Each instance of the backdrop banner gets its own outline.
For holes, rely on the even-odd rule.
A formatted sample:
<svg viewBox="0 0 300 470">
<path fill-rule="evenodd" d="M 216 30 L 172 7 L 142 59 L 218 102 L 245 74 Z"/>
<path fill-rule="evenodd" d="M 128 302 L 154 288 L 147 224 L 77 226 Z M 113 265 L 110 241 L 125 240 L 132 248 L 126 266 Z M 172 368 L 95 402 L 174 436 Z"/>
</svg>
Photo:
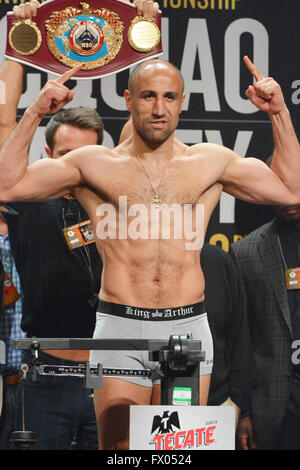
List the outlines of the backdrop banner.
<svg viewBox="0 0 300 470">
<path fill-rule="evenodd" d="M 265 161 L 273 150 L 273 138 L 269 116 L 254 107 L 245 96 L 245 91 L 253 79 L 243 62 L 243 56 L 248 55 L 264 75 L 272 76 L 280 83 L 298 135 L 300 131 L 299 105 L 300 101 L 300 71 L 298 60 L 300 45 L 300 34 L 299 25 L 300 5 L 299 0 L 280 1 L 273 0 L 158 0 L 162 12 L 161 29 L 163 55 L 159 57 L 169 60 L 180 69 L 184 78 L 186 98 L 175 137 L 189 145 L 200 142 L 211 142 L 225 145 L 244 157 L 254 156 Z M 123 96 L 131 68 L 99 79 L 73 80 L 69 82 L 75 93 L 74 101 L 68 106 L 89 106 L 97 109 L 103 120 L 105 127 L 104 145 L 111 147 L 117 144 L 120 133 L 129 116 Z M 211 219 L 205 241 L 220 245 L 226 252 L 232 242 L 268 220 L 274 215 L 271 208 L 243 203 L 224 193 Z M 26 66 L 23 94 L 19 103 L 18 116 L 22 115 L 27 106 L 31 104 L 40 88 L 55 75 Z M 49 118 L 45 117 L 33 140 L 30 151 L 30 162 L 45 156 L 44 128 Z M 0 28 L 1 42 L 0 55 L 3 60 L 5 50 L 6 26 L 6 14 L 19 1 L 15 0 L 0 0 Z M 0 103 L 4 98 L 5 94 L 0 82 Z M 101 6 L 101 0 L 96 4 Z"/>
</svg>

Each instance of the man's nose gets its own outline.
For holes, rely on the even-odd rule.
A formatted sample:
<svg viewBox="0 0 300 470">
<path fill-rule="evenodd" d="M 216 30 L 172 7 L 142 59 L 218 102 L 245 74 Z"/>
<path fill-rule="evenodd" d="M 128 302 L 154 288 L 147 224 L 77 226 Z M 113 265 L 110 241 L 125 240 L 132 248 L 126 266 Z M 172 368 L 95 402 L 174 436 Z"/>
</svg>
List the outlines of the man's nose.
<svg viewBox="0 0 300 470">
<path fill-rule="evenodd" d="M 165 108 L 163 99 L 157 98 L 154 103 L 153 110 L 153 114 L 157 116 L 161 116 L 165 115 Z"/>
</svg>

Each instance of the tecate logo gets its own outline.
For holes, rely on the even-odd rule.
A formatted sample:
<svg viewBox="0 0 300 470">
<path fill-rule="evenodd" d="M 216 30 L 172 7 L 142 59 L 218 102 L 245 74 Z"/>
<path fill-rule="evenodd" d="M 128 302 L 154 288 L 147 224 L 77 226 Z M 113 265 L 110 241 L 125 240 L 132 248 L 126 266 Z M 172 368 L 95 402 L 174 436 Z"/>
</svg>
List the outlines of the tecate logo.
<svg viewBox="0 0 300 470">
<path fill-rule="evenodd" d="M 198 448 L 202 446 L 207 446 L 213 444 L 215 441 L 215 432 L 218 425 L 213 425 L 185 430 L 181 430 L 179 420 L 178 412 L 172 412 L 169 416 L 169 411 L 165 411 L 162 416 L 158 415 L 154 416 L 151 433 L 152 434 L 158 429 L 157 434 L 151 439 L 150 444 L 154 445 L 156 450 L 174 450 Z M 179 431 L 173 429 L 175 428 L 179 429 Z"/>
</svg>

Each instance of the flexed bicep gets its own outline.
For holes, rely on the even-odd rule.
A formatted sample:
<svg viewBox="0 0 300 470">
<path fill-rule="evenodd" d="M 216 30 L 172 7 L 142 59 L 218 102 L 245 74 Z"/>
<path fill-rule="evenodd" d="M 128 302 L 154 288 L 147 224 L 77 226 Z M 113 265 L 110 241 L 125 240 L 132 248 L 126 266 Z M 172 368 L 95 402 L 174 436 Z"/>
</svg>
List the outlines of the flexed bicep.
<svg viewBox="0 0 300 470">
<path fill-rule="evenodd" d="M 220 180 L 224 187 L 224 191 L 244 201 L 260 204 L 267 204 L 271 205 L 276 204 L 287 205 L 298 200 L 300 203 L 300 194 L 293 194 L 276 173 L 271 169 L 262 161 L 256 158 L 249 157 L 245 158 L 234 155 L 230 160 Z"/>
<path fill-rule="evenodd" d="M 0 201 L 6 202 L 19 201 L 41 201 L 49 199 L 53 199 L 67 194 L 75 187 L 83 183 L 80 170 L 69 158 L 63 158 L 54 160 L 49 158 L 38 160 L 28 167 L 27 171 L 23 178 L 14 186 L 6 190 L 0 192 Z"/>
</svg>

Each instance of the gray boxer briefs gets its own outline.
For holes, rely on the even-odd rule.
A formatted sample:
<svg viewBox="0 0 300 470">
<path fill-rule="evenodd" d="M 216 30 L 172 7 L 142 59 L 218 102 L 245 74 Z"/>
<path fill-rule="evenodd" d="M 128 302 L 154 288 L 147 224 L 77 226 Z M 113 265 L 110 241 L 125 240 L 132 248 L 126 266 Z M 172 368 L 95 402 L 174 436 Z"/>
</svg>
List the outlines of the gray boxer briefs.
<svg viewBox="0 0 300 470">
<path fill-rule="evenodd" d="M 171 335 L 186 335 L 191 332 L 194 340 L 201 340 L 201 348 L 206 354 L 206 360 L 200 363 L 200 375 L 211 374 L 213 363 L 213 343 L 204 304 L 200 303 L 176 308 L 160 309 L 145 309 L 100 301 L 97 314 L 93 338 L 98 339 L 159 339 L 168 340 Z M 148 360 L 148 351 L 121 351 L 91 350 L 90 363 L 94 367 L 101 363 L 103 368 L 132 369 L 137 370 L 150 369 L 153 373 L 151 378 L 135 376 L 120 376 L 118 379 L 149 387 L 160 383 L 159 376 L 159 363 Z"/>
</svg>

